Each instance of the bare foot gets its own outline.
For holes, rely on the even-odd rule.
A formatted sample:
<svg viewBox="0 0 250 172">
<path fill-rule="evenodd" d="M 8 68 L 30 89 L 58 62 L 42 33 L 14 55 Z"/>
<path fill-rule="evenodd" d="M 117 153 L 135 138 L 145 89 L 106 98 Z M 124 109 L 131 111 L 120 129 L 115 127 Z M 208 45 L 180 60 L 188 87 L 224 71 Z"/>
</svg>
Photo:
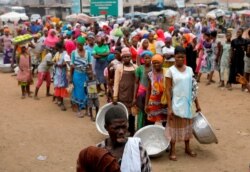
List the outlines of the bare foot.
<svg viewBox="0 0 250 172">
<path fill-rule="evenodd" d="M 170 154 L 169 159 L 173 161 L 177 161 L 177 159 L 176 155 L 171 155 Z"/>
<path fill-rule="evenodd" d="M 191 157 L 196 157 L 198 155 L 196 153 L 191 150 L 185 150 L 185 153 Z"/>
</svg>

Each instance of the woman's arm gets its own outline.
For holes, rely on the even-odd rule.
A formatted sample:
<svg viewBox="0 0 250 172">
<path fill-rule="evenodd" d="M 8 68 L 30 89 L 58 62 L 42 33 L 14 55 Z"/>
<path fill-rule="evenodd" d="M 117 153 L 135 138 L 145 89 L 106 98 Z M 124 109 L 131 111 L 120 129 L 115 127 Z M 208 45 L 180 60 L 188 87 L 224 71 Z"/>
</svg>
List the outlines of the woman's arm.
<svg viewBox="0 0 250 172">
<path fill-rule="evenodd" d="M 172 108 L 172 98 L 171 94 L 172 88 L 172 78 L 167 77 L 165 83 L 166 92 L 167 96 L 168 112 L 168 120 L 171 120 L 172 118 L 173 113 Z"/>
<path fill-rule="evenodd" d="M 200 112 L 201 110 L 198 99 L 197 97 L 194 102 L 195 102 L 196 108 L 196 112 Z"/>
<path fill-rule="evenodd" d="M 118 94 L 119 84 L 121 76 L 121 72 L 122 68 L 117 68 L 115 72 L 114 83 L 114 88 L 113 99 L 113 103 L 115 103 L 116 104 L 118 100 Z"/>
<path fill-rule="evenodd" d="M 137 104 L 136 103 L 136 99 L 139 85 L 140 78 L 136 76 L 135 86 L 133 100 L 133 105 Z"/>
<path fill-rule="evenodd" d="M 148 108 L 149 98 L 151 94 L 151 81 L 148 77 L 148 85 L 146 94 L 145 103 L 145 111 L 147 114 Z"/>
</svg>

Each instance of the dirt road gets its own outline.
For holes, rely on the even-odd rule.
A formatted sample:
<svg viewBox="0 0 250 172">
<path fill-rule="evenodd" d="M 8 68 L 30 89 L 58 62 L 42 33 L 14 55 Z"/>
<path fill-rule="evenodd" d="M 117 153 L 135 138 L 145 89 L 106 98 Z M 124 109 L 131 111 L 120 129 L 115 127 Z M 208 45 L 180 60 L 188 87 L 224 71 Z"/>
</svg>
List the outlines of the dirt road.
<svg viewBox="0 0 250 172">
<path fill-rule="evenodd" d="M 1 92 L 0 103 L 0 172 L 71 172 L 75 171 L 76 161 L 79 151 L 83 148 L 89 145 L 94 145 L 102 140 L 104 137 L 96 131 L 95 124 L 87 117 L 81 119 L 77 118 L 70 109 L 66 112 L 61 112 L 58 106 L 52 103 L 51 98 L 45 97 L 44 85 L 40 92 L 40 100 L 36 101 L 31 98 L 20 100 L 20 89 L 17 85 L 17 81 L 9 74 L 4 74 L 0 73 L 0 88 Z M 239 86 L 235 86 L 233 91 L 224 90 L 217 88 L 217 83 L 206 87 L 204 78 L 202 78 L 199 93 L 199 97 L 202 110 L 215 130 L 217 136 L 219 140 L 219 144 L 205 145 L 201 145 L 194 138 L 191 144 L 193 148 L 198 154 L 198 158 L 193 158 L 187 157 L 184 153 L 184 143 L 178 143 L 177 150 L 178 162 L 171 162 L 168 158 L 168 153 L 164 154 L 161 158 L 152 159 L 153 172 L 160 172 L 166 171 L 177 172 L 247 172 L 249 167 L 250 161 L 250 95 L 241 91 Z M 36 160 L 39 155 L 46 156 L 46 160 L 42 161 Z M 34 90 L 34 85 L 31 89 Z M 66 103 L 69 107 L 69 102 Z"/>
</svg>

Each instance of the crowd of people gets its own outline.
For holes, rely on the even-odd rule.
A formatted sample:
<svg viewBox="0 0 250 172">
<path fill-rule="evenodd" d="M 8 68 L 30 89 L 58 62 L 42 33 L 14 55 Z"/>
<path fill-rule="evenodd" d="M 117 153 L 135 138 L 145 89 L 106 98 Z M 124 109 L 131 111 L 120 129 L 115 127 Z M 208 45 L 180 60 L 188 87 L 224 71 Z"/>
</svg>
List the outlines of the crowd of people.
<svg viewBox="0 0 250 172">
<path fill-rule="evenodd" d="M 35 22 L 30 25 L 24 24 L 15 31 L 17 35 L 28 33 L 33 35 L 33 40 L 28 43 L 13 45 L 11 41 L 13 36 L 8 25 L 4 25 L 3 34 L 0 38 L 4 46 L 4 64 L 10 63 L 18 65 L 17 79 L 21 89 L 21 98 L 31 97 L 30 85 L 34 83 L 33 78 L 37 76 L 37 82 L 35 88 L 34 99 L 39 100 L 38 94 L 43 81 L 46 81 L 46 96 L 53 96 L 54 101 L 62 111 L 66 110 L 64 99 L 70 96 L 72 110 L 76 112 L 77 117 L 89 115 L 94 122 L 95 116 L 91 110 L 95 109 L 98 113 L 100 103 L 99 97 L 105 96 L 106 102 L 123 103 L 127 108 L 129 113 L 128 122 L 128 132 L 130 136 L 134 135 L 135 131 L 147 125 L 159 123 L 167 127 L 165 136 L 171 139 L 170 159 L 176 161 L 175 142 L 180 141 L 185 141 L 185 152 L 194 158 L 197 154 L 190 149 L 189 141 L 192 136 L 192 119 L 194 111 L 201 111 L 197 96 L 197 83 L 202 81 L 202 73 L 207 76 L 207 85 L 215 83 L 214 76 L 215 71 L 219 73 L 219 87 L 226 87 L 232 91 L 232 84 L 242 83 L 242 91 L 249 89 L 250 69 L 250 30 L 247 38 L 242 37 L 244 30 L 240 28 L 237 32 L 236 38 L 232 40 L 232 31 L 227 31 L 225 42 L 217 39 L 218 32 L 216 28 L 204 25 L 198 20 L 181 25 L 176 24 L 164 30 L 156 25 L 152 27 L 142 23 L 137 27 L 131 21 L 113 22 L 100 25 L 96 22 L 92 24 L 69 23 L 52 25 Z M 118 113 L 120 109 L 114 109 L 106 113 L 105 126 L 111 136 L 114 130 L 127 127 L 123 112 Z M 124 142 L 125 132 L 118 137 L 116 132 L 116 137 L 111 138 L 112 144 L 109 140 L 98 147 L 108 148 Z M 117 161 L 121 160 L 121 152 L 111 149 L 111 153 L 115 154 Z M 144 159 L 149 164 L 144 166 L 142 171 L 148 171 L 151 167 L 145 154 Z M 99 150 L 92 148 L 84 151 L 81 156 L 87 156 L 88 150 L 94 152 Z M 53 94 L 51 94 L 51 81 L 53 81 Z M 98 152 L 104 155 L 110 155 L 106 152 Z M 114 124 L 116 128 L 109 127 Z"/>
</svg>

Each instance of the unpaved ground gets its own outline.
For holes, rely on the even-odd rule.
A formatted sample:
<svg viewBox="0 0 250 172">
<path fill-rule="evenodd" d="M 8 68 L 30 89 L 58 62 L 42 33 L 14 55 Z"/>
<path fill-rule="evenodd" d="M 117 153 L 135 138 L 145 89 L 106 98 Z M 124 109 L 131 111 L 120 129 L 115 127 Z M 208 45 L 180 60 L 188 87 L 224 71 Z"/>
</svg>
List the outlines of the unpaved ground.
<svg viewBox="0 0 250 172">
<path fill-rule="evenodd" d="M 102 140 L 104 137 L 96 131 L 95 124 L 87 117 L 80 119 L 76 118 L 74 114 L 69 108 L 67 112 L 61 112 L 57 106 L 51 102 L 51 98 L 45 97 L 44 85 L 39 94 L 41 98 L 38 102 L 30 98 L 23 100 L 20 99 L 20 89 L 17 85 L 17 81 L 9 74 L 4 74 L 0 73 L 0 90 L 1 95 L 0 100 L 0 172 L 66 172 L 75 171 L 76 160 L 78 154 L 81 149 L 89 145 L 94 145 Z M 202 110 L 215 130 L 217 136 L 219 140 L 219 144 L 203 145 L 199 144 L 194 138 L 191 145 L 198 154 L 198 158 L 193 158 L 187 157 L 184 153 L 184 147 L 183 143 L 178 143 L 177 150 L 178 162 L 169 162 L 167 153 L 156 159 L 152 159 L 153 171 L 158 172 L 168 171 L 175 172 L 243 172 L 248 171 L 250 160 L 250 94 L 241 92 L 239 86 L 235 86 L 233 91 L 224 90 L 217 88 L 217 83 L 210 86 L 205 86 L 205 79 L 203 77 L 200 86 L 199 97 Z M 44 161 L 36 160 L 39 155 L 44 155 L 48 158 Z M 31 89 L 34 90 L 34 85 Z M 67 102 L 68 107 L 70 102 Z"/>
</svg>

